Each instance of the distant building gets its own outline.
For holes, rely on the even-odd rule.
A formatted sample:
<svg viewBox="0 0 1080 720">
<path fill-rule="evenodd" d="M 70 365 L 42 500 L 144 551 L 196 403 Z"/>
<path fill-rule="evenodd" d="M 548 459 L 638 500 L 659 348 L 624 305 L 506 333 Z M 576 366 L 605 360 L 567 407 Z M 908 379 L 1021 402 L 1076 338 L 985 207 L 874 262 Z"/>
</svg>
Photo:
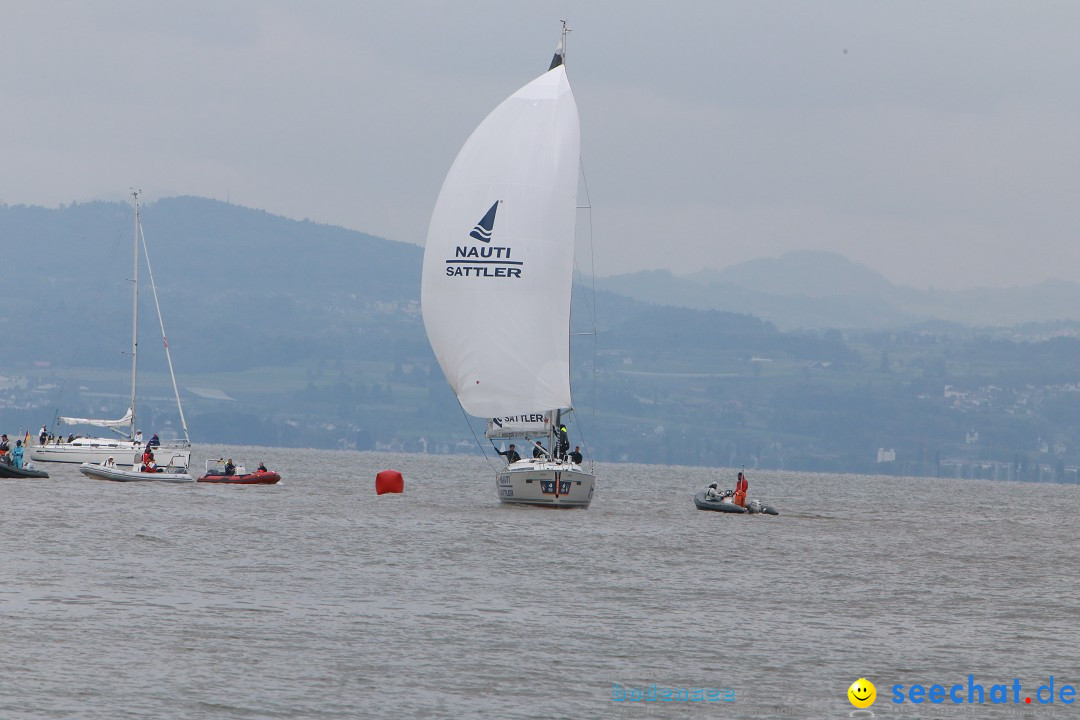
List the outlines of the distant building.
<svg viewBox="0 0 1080 720">
<path fill-rule="evenodd" d="M 896 458 L 896 454 L 894 449 L 878 448 L 877 457 L 877 463 L 895 462 Z"/>
</svg>

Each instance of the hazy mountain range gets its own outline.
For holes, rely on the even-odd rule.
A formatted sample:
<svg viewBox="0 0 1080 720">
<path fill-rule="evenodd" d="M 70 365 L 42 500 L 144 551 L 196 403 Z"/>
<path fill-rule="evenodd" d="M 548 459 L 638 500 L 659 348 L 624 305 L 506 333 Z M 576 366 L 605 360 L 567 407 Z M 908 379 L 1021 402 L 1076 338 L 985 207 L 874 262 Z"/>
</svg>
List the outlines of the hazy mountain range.
<svg viewBox="0 0 1080 720">
<path fill-rule="evenodd" d="M 164 199 L 142 207 L 142 221 L 169 335 L 174 351 L 186 356 L 188 368 L 250 364 L 260 355 L 286 359 L 307 353 L 318 354 L 324 342 L 340 342 L 341 317 L 371 302 L 403 302 L 418 299 L 421 248 L 332 226 L 283 218 L 261 211 L 201 198 L 178 197 Z M 131 300 L 133 217 L 131 205 L 117 202 L 90 202 L 50 209 L 24 206 L 0 206 L 0 241 L 6 249 L 4 282 L 0 292 L 6 310 L 0 317 L 0 331 L 20 341 L 8 352 L 63 364 L 71 362 L 72 347 L 91 355 L 130 344 Z M 144 267 L 141 271 L 144 302 L 148 302 L 149 290 Z M 97 342 L 88 342 L 80 336 L 88 331 Z M 142 311 L 154 313 L 151 304 Z"/>
<path fill-rule="evenodd" d="M 960 290 L 937 289 L 923 290 L 894 285 L 878 272 L 830 252 L 795 252 L 776 258 L 757 259 L 720 270 L 708 269 L 679 277 L 665 270 L 647 271 L 598 279 L 597 286 L 635 299 L 660 304 L 752 314 L 775 324 L 780 329 L 863 328 L 898 328 L 938 321 L 969 326 L 1009 326 L 1025 323 L 1080 319 L 1080 283 L 1050 280 L 1033 286 Z"/>
<path fill-rule="evenodd" d="M 305 220 L 297 221 L 218 201 L 192 197 L 166 198 L 143 207 L 143 219 L 159 284 L 167 292 L 174 288 L 194 290 L 183 304 L 192 311 L 202 305 L 261 315 L 276 305 L 282 313 L 278 323 L 303 323 L 294 303 L 281 303 L 285 296 L 305 297 L 326 309 L 339 302 L 416 300 L 419 296 L 421 247 Z M 1007 327 L 1023 323 L 1080 320 L 1080 283 L 1050 280 L 1033 286 L 963 290 L 921 290 L 895 285 L 875 271 L 831 252 L 794 252 L 778 258 L 757 259 L 720 270 L 708 269 L 679 277 L 664 269 L 596 279 L 596 288 L 647 303 L 754 315 L 782 329 L 889 329 L 941 323 L 986 327 Z M 126 293 L 103 290 L 102 282 L 124 283 L 122 268 L 130 267 L 131 207 L 122 203 L 92 202 L 51 209 L 26 206 L 0 206 L 0 238 L 10 250 L 4 262 L 11 270 L 5 280 L 7 312 L 70 313 L 69 294 L 122 312 Z M 117 266 L 116 276 L 101 277 L 103 269 Z M 304 286 L 317 281 L 318 293 Z M 240 329 L 230 323 L 223 331 Z"/>
<path fill-rule="evenodd" d="M 1075 361 L 1079 340 L 1075 319 L 1080 287 L 1068 282 L 998 290 L 925 292 L 894 286 L 877 273 L 832 254 L 800 253 L 682 277 L 659 271 L 596 280 L 598 291 L 575 294 L 571 367 L 577 422 L 598 459 L 671 464 L 741 464 L 814 470 L 879 471 L 878 448 L 897 450 L 886 471 L 935 475 L 952 460 L 994 459 L 1035 480 L 1052 456 L 1056 478 L 1080 460 L 1080 398 Z M 196 197 L 175 197 L 145 205 L 142 219 L 192 439 L 201 442 L 454 451 L 470 433 L 426 340 L 419 305 L 422 248 L 345 229 Z M 57 414 L 119 418 L 129 390 L 133 213 L 125 202 L 92 202 L 52 208 L 0 205 L 3 282 L 0 287 L 0 428 L 39 427 Z M 140 293 L 140 417 L 155 431 L 177 426 L 153 301 Z M 491 332 L 527 331 L 528 319 L 492 307 Z"/>
</svg>

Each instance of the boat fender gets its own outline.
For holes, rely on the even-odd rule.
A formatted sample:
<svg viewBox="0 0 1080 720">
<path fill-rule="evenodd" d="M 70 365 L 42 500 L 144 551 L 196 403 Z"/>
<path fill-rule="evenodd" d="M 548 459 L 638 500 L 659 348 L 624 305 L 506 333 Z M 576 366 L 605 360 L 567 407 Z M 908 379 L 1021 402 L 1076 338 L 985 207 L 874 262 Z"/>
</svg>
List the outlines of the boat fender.
<svg viewBox="0 0 1080 720">
<path fill-rule="evenodd" d="M 376 491 L 377 495 L 389 493 L 402 493 L 404 485 L 403 477 L 401 473 L 395 470 L 385 470 L 379 472 L 376 477 Z"/>
</svg>

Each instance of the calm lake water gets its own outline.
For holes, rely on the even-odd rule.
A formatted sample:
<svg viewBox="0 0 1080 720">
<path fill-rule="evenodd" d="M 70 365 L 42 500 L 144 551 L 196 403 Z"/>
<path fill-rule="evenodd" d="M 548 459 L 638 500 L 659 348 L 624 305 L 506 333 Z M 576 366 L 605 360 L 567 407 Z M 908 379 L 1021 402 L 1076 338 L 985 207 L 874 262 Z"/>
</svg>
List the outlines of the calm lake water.
<svg viewBox="0 0 1080 720">
<path fill-rule="evenodd" d="M 877 686 L 876 716 L 1045 717 L 1080 717 L 1080 705 L 1023 705 L 1042 683 L 1080 685 L 1080 612 L 1075 544 L 1080 487 L 977 481 L 842 476 L 749 471 L 750 495 L 775 505 L 781 516 L 733 516 L 695 510 L 691 494 L 714 479 L 732 487 L 735 471 L 635 465 L 599 465 L 597 494 L 589 510 L 556 511 L 498 505 L 491 468 L 480 458 L 196 446 L 192 462 L 227 454 L 282 471 L 284 482 L 270 487 L 106 483 L 84 478 L 74 466 L 46 465 L 50 480 L 0 480 L 0 719 L 43 718 L 575 718 L 624 717 L 848 718 L 847 686 L 864 676 Z M 890 687 L 966 683 L 970 674 L 984 687 L 1022 682 L 1021 705 L 894 705 Z M 614 701 L 613 696 L 656 688 L 715 689 L 732 701 Z M 375 496 L 374 475 L 387 467 L 402 471 L 407 485 L 402 496 Z"/>
</svg>

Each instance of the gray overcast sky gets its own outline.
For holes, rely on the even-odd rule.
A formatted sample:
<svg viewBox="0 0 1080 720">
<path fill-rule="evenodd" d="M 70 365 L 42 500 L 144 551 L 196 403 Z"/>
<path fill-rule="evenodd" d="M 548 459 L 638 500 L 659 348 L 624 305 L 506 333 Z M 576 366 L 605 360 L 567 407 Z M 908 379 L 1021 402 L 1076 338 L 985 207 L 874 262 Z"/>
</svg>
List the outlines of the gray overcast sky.
<svg viewBox="0 0 1080 720">
<path fill-rule="evenodd" d="M 765 2 L 724 0 L 365 2 L 348 1 L 0 2 L 0 202 L 46 205 L 121 197 L 135 184 L 152 198 L 188 193 L 422 244 L 440 183 L 466 136 L 496 103 L 547 68 L 563 17 L 571 22 L 568 69 L 581 112 L 583 160 L 592 201 L 596 272 L 605 275 L 657 267 L 684 273 L 802 249 L 835 251 L 878 270 L 895 282 L 922 287 L 1009 285 L 1076 277 L 1080 256 L 1080 2 L 970 0 Z"/>
</svg>

